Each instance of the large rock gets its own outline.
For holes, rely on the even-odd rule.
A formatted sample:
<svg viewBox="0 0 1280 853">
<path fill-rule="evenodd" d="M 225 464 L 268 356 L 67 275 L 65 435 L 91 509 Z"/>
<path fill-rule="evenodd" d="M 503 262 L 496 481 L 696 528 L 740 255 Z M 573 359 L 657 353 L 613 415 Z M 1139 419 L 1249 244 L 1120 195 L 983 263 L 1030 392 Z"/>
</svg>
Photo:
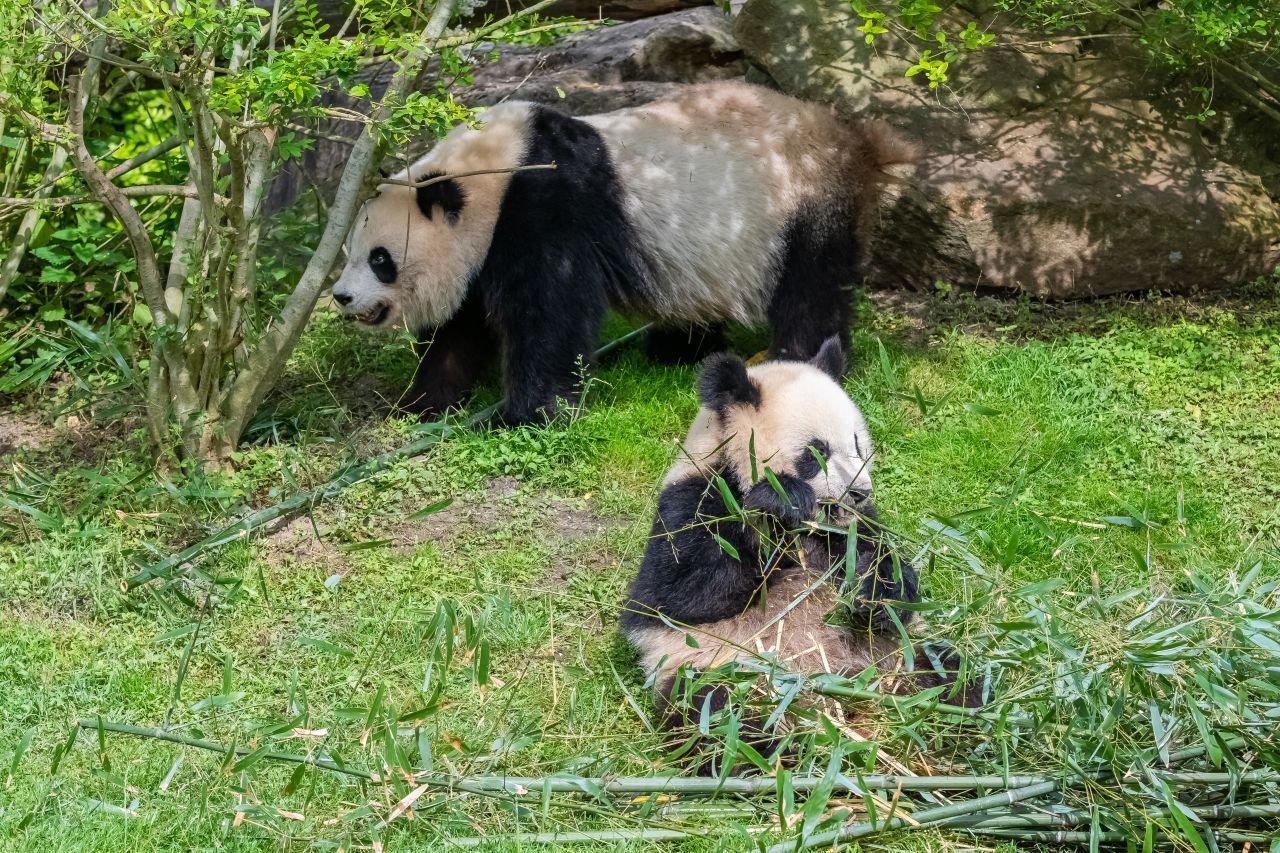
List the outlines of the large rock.
<svg viewBox="0 0 1280 853">
<path fill-rule="evenodd" d="M 732 34 L 732 23 L 717 8 L 705 6 L 638 21 L 574 34 L 545 47 L 502 47 L 498 61 L 476 65 L 471 85 L 453 91 L 459 101 L 472 106 L 489 105 L 510 98 L 553 104 L 575 116 L 603 112 L 652 101 L 684 84 L 743 77 L 747 66 Z M 341 141 L 359 131 L 359 126 L 346 122 L 329 122 L 321 129 L 326 134 L 300 162 L 286 164 L 271 186 L 268 209 L 277 209 L 297 197 L 302 189 L 313 184 L 326 193 L 335 183 L 345 163 L 350 144 Z M 393 70 L 385 65 L 369 69 L 361 77 L 375 97 L 382 94 L 389 82 Z M 331 105 L 367 112 L 369 104 L 340 96 L 329 99 Z M 410 160 L 423 153 L 430 143 L 426 141 L 401 154 Z"/>
<path fill-rule="evenodd" d="M 782 89 L 805 98 L 828 101 L 849 112 L 881 116 L 922 145 L 923 155 L 916 175 L 886 205 L 867 273 L 873 282 L 921 287 L 938 280 L 966 286 L 995 286 L 1046 297 L 1074 297 L 1133 290 L 1211 287 L 1246 281 L 1271 271 L 1280 261 L 1280 212 L 1258 176 L 1216 158 L 1178 104 L 1161 102 L 1158 80 L 1122 52 L 1086 50 L 1082 42 L 1026 50 L 1035 37 L 1004 31 L 1000 40 L 1023 43 L 1023 50 L 988 49 L 955 68 L 957 90 L 940 93 L 903 76 L 908 49 L 888 39 L 869 48 L 854 29 L 860 22 L 842 0 L 747 0 L 734 29 L 746 56 Z"/>
</svg>

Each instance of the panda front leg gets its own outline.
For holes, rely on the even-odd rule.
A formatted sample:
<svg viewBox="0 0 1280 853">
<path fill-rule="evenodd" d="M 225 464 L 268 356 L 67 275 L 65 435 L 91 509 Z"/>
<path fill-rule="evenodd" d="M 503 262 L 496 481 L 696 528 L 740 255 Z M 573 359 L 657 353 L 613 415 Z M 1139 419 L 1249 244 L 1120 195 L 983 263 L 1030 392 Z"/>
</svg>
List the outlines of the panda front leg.
<svg viewBox="0 0 1280 853">
<path fill-rule="evenodd" d="M 426 420 L 439 416 L 449 409 L 462 404 L 495 363 L 498 340 L 485 321 L 483 302 L 478 295 L 468 295 L 457 313 L 439 328 L 419 332 L 416 346 L 420 360 L 412 384 L 400 403 L 400 407 Z"/>
<path fill-rule="evenodd" d="M 578 403 L 588 361 L 597 341 L 606 308 L 600 289 L 584 282 L 580 292 L 573 294 L 571 282 L 558 281 L 540 289 L 538 278 L 529 280 L 525 297 L 517 301 L 508 297 L 501 311 L 499 324 L 503 340 L 503 372 L 505 405 L 495 424 L 503 426 L 544 423 L 556 415 L 562 402 L 570 406 Z"/>
</svg>

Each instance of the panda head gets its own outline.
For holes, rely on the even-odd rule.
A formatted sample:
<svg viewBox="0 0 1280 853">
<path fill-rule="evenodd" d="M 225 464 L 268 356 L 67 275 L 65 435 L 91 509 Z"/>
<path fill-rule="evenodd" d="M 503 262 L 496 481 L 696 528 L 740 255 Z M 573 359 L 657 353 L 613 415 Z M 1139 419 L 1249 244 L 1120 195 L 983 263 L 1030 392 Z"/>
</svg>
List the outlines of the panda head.
<svg viewBox="0 0 1280 853">
<path fill-rule="evenodd" d="M 348 243 L 348 262 L 331 290 L 342 314 L 368 328 L 388 328 L 404 324 L 414 331 L 423 326 L 438 326 L 450 318 L 461 306 L 469 281 L 482 262 L 489 242 L 478 238 L 477 229 L 469 217 L 471 203 L 460 183 L 451 177 L 440 181 L 438 172 L 417 176 L 418 187 L 384 183 L 359 212 Z M 395 177 L 406 180 L 408 171 Z"/>
<path fill-rule="evenodd" d="M 701 407 L 686 444 L 687 465 L 725 471 L 737 484 L 742 493 L 768 501 L 775 500 L 776 489 L 767 479 L 767 468 L 790 494 L 794 485 L 806 496 L 795 521 L 820 515 L 842 523 L 870 504 L 873 446 L 862 413 L 839 384 L 846 364 L 840 341 L 832 337 L 826 341 L 811 361 L 772 361 L 749 367 L 739 357 L 727 354 L 714 355 L 704 363 L 698 385 Z"/>
</svg>

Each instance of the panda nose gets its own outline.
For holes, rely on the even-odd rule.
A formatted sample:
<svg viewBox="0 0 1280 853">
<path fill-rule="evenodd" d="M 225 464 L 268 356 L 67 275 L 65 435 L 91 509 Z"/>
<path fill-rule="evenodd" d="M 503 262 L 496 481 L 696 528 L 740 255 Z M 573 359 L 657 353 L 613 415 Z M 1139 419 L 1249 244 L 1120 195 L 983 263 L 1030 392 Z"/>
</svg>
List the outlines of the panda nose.
<svg viewBox="0 0 1280 853">
<path fill-rule="evenodd" d="M 849 497 L 855 506 L 862 506 L 868 502 L 870 498 L 870 492 L 864 489 L 855 487 L 851 487 L 847 493 Z"/>
<path fill-rule="evenodd" d="M 334 292 L 333 295 L 334 300 L 341 306 L 346 306 L 350 304 L 353 298 L 350 294 L 344 293 Z"/>
</svg>

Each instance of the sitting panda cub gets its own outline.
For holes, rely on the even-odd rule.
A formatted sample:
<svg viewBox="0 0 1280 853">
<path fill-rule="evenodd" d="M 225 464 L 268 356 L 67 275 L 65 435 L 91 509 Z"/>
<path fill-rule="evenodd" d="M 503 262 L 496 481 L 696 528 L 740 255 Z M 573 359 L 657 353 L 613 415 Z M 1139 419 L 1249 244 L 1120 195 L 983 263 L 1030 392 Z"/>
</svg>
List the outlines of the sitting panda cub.
<svg viewBox="0 0 1280 853">
<path fill-rule="evenodd" d="M 871 467 L 872 444 L 861 412 L 839 385 L 845 361 L 838 339 L 831 338 L 810 362 L 772 361 L 748 368 L 737 356 L 719 355 L 707 359 L 699 380 L 700 409 L 688 433 L 681 457 L 667 474 L 644 558 L 623 610 L 621 626 L 647 673 L 654 673 L 660 706 L 668 703 L 678 669 L 705 670 L 735 659 L 751 659 L 764 652 L 795 671 L 853 675 L 874 664 L 881 672 L 904 671 L 897 634 L 885 607 L 919 600 L 916 571 L 908 562 L 894 558 L 865 520 L 873 520 Z M 847 536 L 814 530 L 807 522 L 825 520 L 828 528 L 846 528 L 858 517 L 853 574 L 846 573 Z M 747 524 L 734 514 L 716 479 L 721 477 L 736 504 L 768 522 Z M 857 628 L 828 624 L 827 615 L 846 603 Z M 897 690 L 928 687 L 929 678 L 901 678 Z M 913 614 L 901 610 L 897 618 L 905 624 Z M 762 526 L 776 535 L 760 535 Z"/>
<path fill-rule="evenodd" d="M 384 184 L 357 216 L 349 242 L 347 264 L 331 291 L 342 313 L 369 328 L 407 327 L 420 340 L 420 368 L 402 405 L 423 417 L 461 403 L 494 364 L 500 362 L 506 401 L 502 420 L 513 425 L 554 415 L 559 400 L 577 400 L 583 362 L 594 349 L 608 308 L 658 324 L 649 341 L 652 354 L 674 360 L 698 356 L 683 349 L 693 340 L 715 340 L 720 323 L 769 323 L 774 358 L 811 358 L 825 338 L 848 330 L 851 303 L 842 289 L 853 281 L 887 166 L 908 160 L 911 152 L 879 124 L 842 121 L 829 108 L 742 83 L 723 82 L 681 88 L 678 94 L 641 106 L 579 118 L 534 103 L 508 102 L 484 110 L 478 127 L 459 126 L 423 158 L 394 177 L 421 185 Z"/>
</svg>

